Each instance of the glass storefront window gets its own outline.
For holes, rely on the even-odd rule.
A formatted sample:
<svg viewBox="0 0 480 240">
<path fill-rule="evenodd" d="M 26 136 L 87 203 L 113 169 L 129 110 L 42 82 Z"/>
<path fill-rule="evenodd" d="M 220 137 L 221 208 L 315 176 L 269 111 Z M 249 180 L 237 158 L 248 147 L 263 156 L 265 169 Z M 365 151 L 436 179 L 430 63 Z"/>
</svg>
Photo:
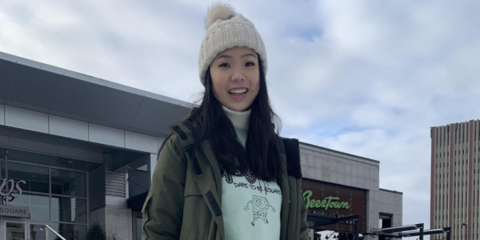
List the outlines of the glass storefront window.
<svg viewBox="0 0 480 240">
<path fill-rule="evenodd" d="M 37 164 L 30 164 L 33 160 L 37 160 L 43 156 L 37 153 L 36 158 L 26 158 L 34 155 L 24 152 L 16 150 L 16 155 L 4 155 L 0 148 L 0 184 L 5 178 L 5 183 L 2 189 L 5 193 L 13 193 L 5 197 L 3 204 L 8 204 L 12 206 L 25 207 L 29 208 L 30 216 L 26 223 L 10 223 L 3 228 L 9 230 L 12 234 L 8 236 L 12 239 L 24 239 L 26 234 L 25 229 L 29 230 L 30 240 L 46 240 L 45 235 L 48 231 L 48 240 L 57 240 L 56 236 L 44 227 L 46 223 L 67 239 L 70 240 L 84 240 L 86 235 L 87 227 L 87 173 L 77 171 L 55 168 L 61 165 L 41 166 Z M 21 188 L 22 194 L 20 195 L 17 186 Z M 0 240 L 4 239 L 0 235 Z M 22 179 L 25 183 L 20 182 Z"/>
<path fill-rule="evenodd" d="M 48 231 L 45 226 L 45 225 L 34 224 L 30 224 L 29 233 L 30 231 L 30 239 L 28 240 L 45 240 L 45 233 L 46 229 Z M 53 234 L 52 232 L 51 234 Z"/>
<path fill-rule="evenodd" d="M 65 170 L 57 169 L 52 169 L 51 177 L 52 183 L 52 194 L 67 195 L 71 196 L 84 197 L 86 196 L 86 174 L 84 173 Z"/>
<path fill-rule="evenodd" d="M 21 240 L 25 239 L 25 225 L 24 223 L 20 223 L 8 222 L 6 224 L 6 235 L 7 239 L 5 240 Z"/>
<path fill-rule="evenodd" d="M 6 181 L 5 170 L 5 164 L 3 159 L 0 159 L 0 183 L 1 185 L 4 180 Z M 0 205 L 5 205 L 7 201 L 6 197 L 0 196 Z M 8 189 L 4 188 L 0 191 L 3 193 L 6 193 Z M 2 157 L 1 155 L 0 157 Z"/>
<path fill-rule="evenodd" d="M 49 221 L 49 196 L 31 194 L 29 193 L 23 193 L 22 195 L 17 197 L 12 200 L 10 200 L 9 205 L 14 206 L 24 207 L 28 207 L 30 211 L 30 220 L 40 220 Z"/>
<path fill-rule="evenodd" d="M 30 165 L 16 163 L 8 161 L 8 179 L 14 179 L 16 183 L 17 181 L 22 180 L 26 181 L 26 184 L 21 184 L 20 187 L 25 191 L 38 192 L 45 193 L 49 193 L 49 173 L 47 167 L 42 167 Z"/>
<path fill-rule="evenodd" d="M 64 224 L 54 223 L 50 226 L 66 239 L 71 240 L 82 240 L 85 238 L 87 229 L 86 225 L 68 224 Z M 55 234 L 51 233 L 50 235 L 49 233 L 50 239 L 48 240 L 57 240 L 57 238 Z"/>
<path fill-rule="evenodd" d="M 51 201 L 51 207 L 52 221 L 66 222 L 77 223 L 86 223 L 87 210 L 86 207 L 86 200 L 78 198 L 62 197 L 52 196 Z"/>
<path fill-rule="evenodd" d="M 6 177 L 5 172 L 5 164 L 3 158 L 2 160 L 0 155 L 0 178 L 4 178 Z"/>
</svg>

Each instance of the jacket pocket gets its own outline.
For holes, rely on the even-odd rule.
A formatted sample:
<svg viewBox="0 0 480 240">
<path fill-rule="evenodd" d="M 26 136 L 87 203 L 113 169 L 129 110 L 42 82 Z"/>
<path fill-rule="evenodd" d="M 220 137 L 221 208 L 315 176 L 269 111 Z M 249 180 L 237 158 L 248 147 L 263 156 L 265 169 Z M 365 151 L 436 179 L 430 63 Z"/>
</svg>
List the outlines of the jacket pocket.
<svg viewBox="0 0 480 240">
<path fill-rule="evenodd" d="M 199 191 L 188 191 L 190 192 L 185 192 L 184 194 L 184 198 L 186 198 L 196 196 L 203 196 L 201 192 Z"/>
<path fill-rule="evenodd" d="M 186 179 L 184 191 L 184 198 L 186 198 L 192 196 L 202 196 L 202 193 L 192 174 L 187 174 Z"/>
</svg>

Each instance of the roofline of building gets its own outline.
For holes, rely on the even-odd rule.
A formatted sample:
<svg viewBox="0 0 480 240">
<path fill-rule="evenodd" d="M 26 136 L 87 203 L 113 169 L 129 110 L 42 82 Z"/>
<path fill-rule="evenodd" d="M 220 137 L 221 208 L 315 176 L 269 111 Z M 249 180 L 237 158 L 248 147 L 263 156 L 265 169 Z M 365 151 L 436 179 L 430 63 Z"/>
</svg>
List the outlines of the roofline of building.
<svg viewBox="0 0 480 240">
<path fill-rule="evenodd" d="M 400 192 L 395 190 L 391 190 L 380 188 L 378 189 L 381 191 L 382 191 L 398 194 L 402 194 L 403 196 L 403 192 Z"/>
<path fill-rule="evenodd" d="M 153 99 L 181 106 L 191 108 L 197 106 L 194 104 L 165 96 L 136 88 L 124 85 L 110 81 L 95 77 L 77 72 L 57 67 L 28 59 L 2 52 L 0 52 L 0 60 L 3 60 L 15 63 L 29 67 L 73 78 L 82 81 L 129 93 L 150 98 Z"/>
<path fill-rule="evenodd" d="M 365 160 L 370 161 L 377 163 L 380 163 L 380 161 L 364 157 L 348 153 L 335 150 L 327 148 L 312 144 L 300 141 L 298 141 L 302 144 L 312 147 L 317 148 L 331 152 L 335 153 L 349 156 Z"/>
<path fill-rule="evenodd" d="M 435 128 L 442 127 L 446 127 L 450 126 L 454 124 L 458 124 L 469 123 L 471 121 L 480 121 L 480 119 L 473 119 L 466 121 L 462 122 L 458 122 L 450 123 L 445 125 L 435 126 L 431 126 L 430 129 Z"/>
</svg>

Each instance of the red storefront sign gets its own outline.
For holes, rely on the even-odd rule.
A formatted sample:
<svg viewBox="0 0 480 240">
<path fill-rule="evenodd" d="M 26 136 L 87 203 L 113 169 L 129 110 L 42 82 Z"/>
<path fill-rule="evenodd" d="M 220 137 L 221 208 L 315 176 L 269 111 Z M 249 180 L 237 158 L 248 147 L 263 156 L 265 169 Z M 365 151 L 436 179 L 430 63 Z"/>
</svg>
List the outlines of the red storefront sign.
<svg viewBox="0 0 480 240">
<path fill-rule="evenodd" d="M 359 215 L 359 232 L 366 232 L 366 222 L 367 218 L 366 211 L 367 191 L 362 189 L 355 188 L 307 179 L 302 179 L 302 187 L 304 198 L 307 208 L 307 213 L 312 213 L 342 217 L 354 215 Z M 321 226 L 326 230 L 341 231 L 345 231 L 354 232 L 354 222 L 345 222 L 332 225 Z"/>
</svg>

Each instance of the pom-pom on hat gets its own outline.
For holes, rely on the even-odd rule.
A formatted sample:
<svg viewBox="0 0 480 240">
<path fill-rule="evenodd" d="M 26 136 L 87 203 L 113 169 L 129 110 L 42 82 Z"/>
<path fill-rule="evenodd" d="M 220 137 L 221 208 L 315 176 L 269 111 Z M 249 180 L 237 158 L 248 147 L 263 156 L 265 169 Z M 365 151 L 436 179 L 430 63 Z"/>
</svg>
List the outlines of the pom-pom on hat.
<svg viewBox="0 0 480 240">
<path fill-rule="evenodd" d="M 207 17 L 205 22 L 207 31 L 202 41 L 199 59 L 199 74 L 201 83 L 205 86 L 206 77 L 207 71 L 213 60 L 217 55 L 227 49 L 235 47 L 247 47 L 252 49 L 259 54 L 265 75 L 267 71 L 267 59 L 265 47 L 263 42 L 253 23 L 246 19 L 242 14 L 236 13 L 232 7 L 228 4 L 222 3 L 217 3 L 208 9 Z"/>
</svg>

